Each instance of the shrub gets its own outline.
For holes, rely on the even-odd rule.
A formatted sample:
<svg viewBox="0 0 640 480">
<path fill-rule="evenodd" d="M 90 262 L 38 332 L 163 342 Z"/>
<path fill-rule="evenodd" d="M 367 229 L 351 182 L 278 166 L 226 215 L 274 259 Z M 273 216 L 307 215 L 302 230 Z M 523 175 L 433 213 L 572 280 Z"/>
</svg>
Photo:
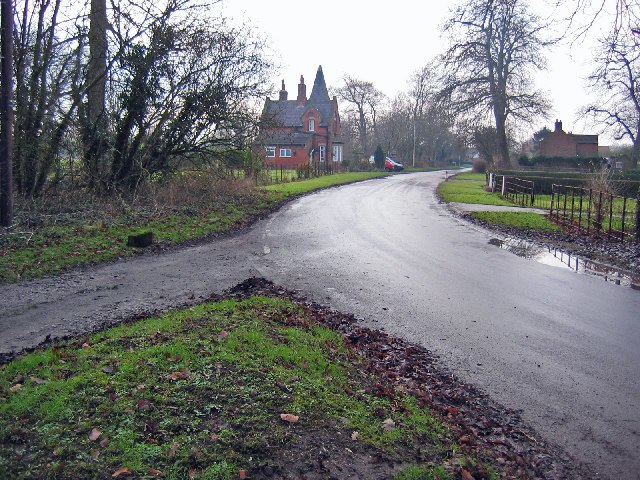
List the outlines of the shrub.
<svg viewBox="0 0 640 480">
<path fill-rule="evenodd" d="M 476 173 L 485 173 L 487 169 L 487 162 L 483 159 L 478 158 L 473 160 L 472 172 Z"/>
</svg>

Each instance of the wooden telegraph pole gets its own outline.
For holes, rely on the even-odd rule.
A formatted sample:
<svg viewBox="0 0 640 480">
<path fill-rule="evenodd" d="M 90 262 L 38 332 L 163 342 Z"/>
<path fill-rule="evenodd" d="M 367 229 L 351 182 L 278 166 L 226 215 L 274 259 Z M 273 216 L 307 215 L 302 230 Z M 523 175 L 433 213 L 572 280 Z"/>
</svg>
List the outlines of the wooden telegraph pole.
<svg viewBox="0 0 640 480">
<path fill-rule="evenodd" d="M 13 0 L 0 0 L 0 84 L 0 227 L 11 227 L 13 212 L 12 194 L 13 190 L 12 179 L 12 153 L 13 137 L 12 133 L 13 119 L 12 94 L 13 56 Z"/>
</svg>

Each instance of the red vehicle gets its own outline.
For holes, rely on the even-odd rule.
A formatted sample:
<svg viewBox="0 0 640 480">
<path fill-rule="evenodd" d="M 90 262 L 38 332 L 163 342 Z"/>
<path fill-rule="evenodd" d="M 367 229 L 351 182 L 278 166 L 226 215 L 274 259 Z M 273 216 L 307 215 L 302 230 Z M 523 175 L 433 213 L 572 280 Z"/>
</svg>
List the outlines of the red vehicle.
<svg viewBox="0 0 640 480">
<path fill-rule="evenodd" d="M 384 166 L 385 170 L 389 172 L 394 171 L 400 171 L 404 169 L 404 165 L 402 163 L 398 162 L 395 161 L 388 157 L 386 157 Z"/>
</svg>

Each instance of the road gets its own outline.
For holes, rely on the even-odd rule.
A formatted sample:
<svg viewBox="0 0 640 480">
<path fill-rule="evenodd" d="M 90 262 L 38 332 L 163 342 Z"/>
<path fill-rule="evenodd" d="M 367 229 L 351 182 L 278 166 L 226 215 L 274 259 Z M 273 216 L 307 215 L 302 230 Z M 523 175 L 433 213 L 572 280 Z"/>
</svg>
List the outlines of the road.
<svg viewBox="0 0 640 480">
<path fill-rule="evenodd" d="M 331 189 L 298 199 L 245 232 L 207 244 L 185 248 L 161 255 L 148 255 L 54 278 L 0 287 L 4 310 L 0 315 L 0 353 L 32 345 L 48 334 L 72 334 L 143 311 L 161 309 L 221 291 L 250 276 L 262 276 L 317 301 L 362 318 L 363 323 L 420 344 L 440 355 L 443 366 L 456 373 L 463 381 L 474 384 L 507 407 L 522 411 L 522 417 L 540 433 L 592 469 L 593 478 L 640 479 L 640 292 L 519 257 L 489 244 L 493 234 L 453 217 L 445 205 L 438 204 L 433 192 L 442 172 L 402 175 Z"/>
</svg>

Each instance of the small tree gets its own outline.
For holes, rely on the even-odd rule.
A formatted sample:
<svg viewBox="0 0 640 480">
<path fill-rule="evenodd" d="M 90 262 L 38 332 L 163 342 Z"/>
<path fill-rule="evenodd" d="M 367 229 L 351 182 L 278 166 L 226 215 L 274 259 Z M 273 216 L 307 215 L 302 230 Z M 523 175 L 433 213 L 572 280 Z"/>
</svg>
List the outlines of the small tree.
<svg viewBox="0 0 640 480">
<path fill-rule="evenodd" d="M 383 168 L 384 166 L 385 158 L 385 154 L 381 146 L 379 145 L 378 145 L 375 151 L 374 156 L 374 161 L 377 168 Z"/>
</svg>

